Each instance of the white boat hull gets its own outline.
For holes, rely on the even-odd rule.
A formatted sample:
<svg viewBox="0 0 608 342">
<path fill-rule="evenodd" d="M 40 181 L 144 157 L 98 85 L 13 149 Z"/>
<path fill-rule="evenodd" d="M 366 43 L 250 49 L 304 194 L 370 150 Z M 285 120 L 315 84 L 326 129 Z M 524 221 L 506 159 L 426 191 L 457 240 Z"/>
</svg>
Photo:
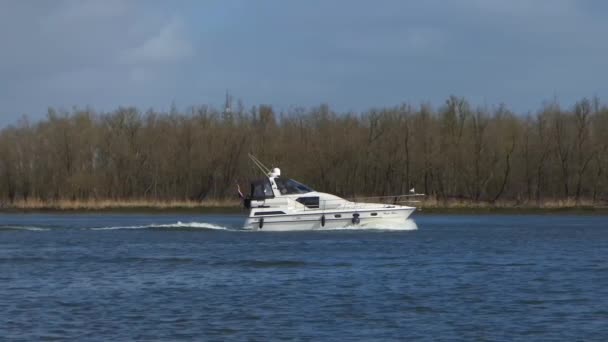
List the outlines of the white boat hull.
<svg viewBox="0 0 608 342">
<path fill-rule="evenodd" d="M 304 211 L 300 213 L 292 213 L 281 215 L 271 215 L 259 217 L 248 217 L 243 228 L 247 230 L 270 231 L 291 231 L 322 230 L 346 228 L 360 226 L 361 228 L 370 227 L 368 228 L 397 227 L 400 225 L 405 225 L 406 221 L 416 208 L 411 207 L 397 206 L 398 207 L 352 211 L 354 210 L 314 211 Z M 352 216 L 357 215 L 358 220 Z"/>
</svg>

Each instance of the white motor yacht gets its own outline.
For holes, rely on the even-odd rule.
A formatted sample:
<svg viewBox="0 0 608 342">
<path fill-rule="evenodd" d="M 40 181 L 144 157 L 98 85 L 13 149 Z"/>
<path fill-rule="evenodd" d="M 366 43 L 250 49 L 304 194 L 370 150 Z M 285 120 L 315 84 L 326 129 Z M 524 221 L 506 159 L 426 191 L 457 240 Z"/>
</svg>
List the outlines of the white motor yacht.
<svg viewBox="0 0 608 342">
<path fill-rule="evenodd" d="M 243 228 L 249 230 L 278 231 L 287 231 L 344 228 L 354 226 L 370 227 L 405 224 L 409 216 L 414 212 L 416 208 L 397 204 L 400 198 L 421 195 L 413 194 L 389 197 L 394 201 L 390 204 L 378 203 L 363 203 L 356 201 L 350 201 L 331 194 L 316 191 L 307 186 L 292 179 L 282 178 L 280 168 L 266 169 L 255 157 L 249 156 L 259 168 L 266 173 L 265 177 L 251 183 L 250 194 L 244 198 L 244 206 L 251 211 Z"/>
</svg>

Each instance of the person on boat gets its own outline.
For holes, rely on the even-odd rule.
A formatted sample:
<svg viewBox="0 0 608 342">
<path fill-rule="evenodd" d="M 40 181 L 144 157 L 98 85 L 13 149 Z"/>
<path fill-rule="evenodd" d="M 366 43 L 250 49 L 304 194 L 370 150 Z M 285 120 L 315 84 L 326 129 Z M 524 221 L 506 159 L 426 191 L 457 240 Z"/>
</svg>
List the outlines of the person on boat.
<svg viewBox="0 0 608 342">
<path fill-rule="evenodd" d="M 237 184 L 237 194 L 242 201 L 243 199 L 244 201 L 245 197 L 242 192 L 240 188 L 240 186 L 237 182 L 236 186 Z"/>
<path fill-rule="evenodd" d="M 287 190 L 285 186 L 284 182 L 275 180 L 275 182 L 280 193 L 284 195 L 287 193 Z"/>
</svg>

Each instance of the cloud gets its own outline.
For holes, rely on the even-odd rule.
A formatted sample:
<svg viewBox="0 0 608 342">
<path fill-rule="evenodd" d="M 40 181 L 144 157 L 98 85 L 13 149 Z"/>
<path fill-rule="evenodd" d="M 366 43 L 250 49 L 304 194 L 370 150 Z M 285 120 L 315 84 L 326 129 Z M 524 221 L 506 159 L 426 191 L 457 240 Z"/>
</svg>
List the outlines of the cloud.
<svg viewBox="0 0 608 342">
<path fill-rule="evenodd" d="M 502 15 L 523 16 L 542 16 L 569 15 L 578 10 L 577 1 L 571 0 L 464 0 L 463 3 L 472 7 L 475 7 L 486 12 L 494 13 Z"/>
<path fill-rule="evenodd" d="M 117 106 L 126 99 L 138 97 L 145 93 L 152 94 L 162 88 L 155 86 L 142 87 L 143 83 L 163 81 L 171 83 L 171 75 L 185 59 L 195 54 L 195 49 L 187 33 L 188 29 L 182 12 L 175 10 L 178 6 L 166 6 L 163 1 L 93 0 L 59 0 L 46 2 L 0 2 L 0 72 L 3 76 L 0 82 L 0 102 L 13 108 L 1 108 L 19 113 L 41 112 L 49 105 L 61 105 L 68 107 L 78 104 L 100 105 L 106 103 Z"/>
<path fill-rule="evenodd" d="M 157 34 L 155 34 L 148 38 L 139 45 L 126 51 L 119 57 L 119 61 L 128 64 L 169 63 L 176 62 L 193 55 L 193 46 L 184 33 L 183 24 L 179 19 L 174 18 L 160 28 Z"/>
<path fill-rule="evenodd" d="M 132 9 L 132 2 L 123 0 L 106 0 L 102 1 L 94 0 L 64 0 L 62 1 L 58 1 L 61 5 L 50 11 L 45 20 L 47 24 L 55 24 L 81 22 L 86 22 L 92 20 L 100 20 L 106 18 L 116 18 L 128 14 L 130 9 Z"/>
<path fill-rule="evenodd" d="M 52 2 L 56 6 L 51 6 L 46 2 L 42 2 L 40 7 L 13 2 L 3 2 L 0 6 L 0 52 L 0 71 L 6 71 L 23 78 L 35 78 L 55 73 L 73 73 L 80 69 L 124 67 L 124 63 L 134 66 L 141 64 L 160 63 L 171 64 L 193 54 L 193 47 L 186 34 L 185 24 L 180 13 L 165 14 L 162 8 L 156 8 L 153 1 L 144 9 L 139 2 L 122 0 L 64 0 Z"/>
<path fill-rule="evenodd" d="M 303 1 L 258 0 L 183 0 L 172 2 L 161 0 L 94 0 L 0 1 L 0 111 L 42 113 L 48 105 L 69 107 L 73 105 L 110 109 L 123 104 L 160 107 L 173 101 L 185 106 L 204 102 L 221 103 L 226 89 L 249 104 L 261 103 L 311 105 L 326 101 L 337 108 L 365 109 L 370 105 L 393 104 L 403 100 L 440 102 L 451 93 L 491 102 L 506 102 L 527 110 L 555 93 L 564 94 L 564 102 L 581 93 L 604 95 L 608 90 L 603 82 L 608 76 L 603 60 L 608 59 L 608 45 L 602 44 L 608 34 L 608 3 L 588 0 L 438 0 L 415 1 L 385 0 L 373 3 L 366 0 Z"/>
<path fill-rule="evenodd" d="M 355 35 L 350 32 L 344 32 L 337 36 L 334 41 L 335 47 L 344 51 L 336 62 L 344 72 L 360 72 L 360 66 L 354 66 L 354 68 L 345 68 L 348 63 L 340 60 L 344 56 L 348 56 L 351 61 L 365 62 L 379 58 L 384 59 L 395 59 L 424 56 L 432 55 L 441 51 L 444 47 L 447 33 L 436 28 L 425 26 L 410 26 L 388 31 L 371 29 L 359 32 Z"/>
<path fill-rule="evenodd" d="M 583 1 L 569 0 L 462 0 L 461 5 L 472 14 L 473 18 L 478 17 L 476 21 L 490 26 L 501 27 L 506 31 L 523 32 L 528 32 L 540 34 L 551 34 L 569 32 L 579 32 L 588 28 L 590 16 L 584 10 L 582 5 Z"/>
<path fill-rule="evenodd" d="M 408 29 L 404 37 L 405 46 L 412 51 L 426 51 L 431 50 L 438 47 L 443 44 L 444 38 L 444 33 L 440 30 L 434 28 L 426 27 L 414 27 Z"/>
</svg>

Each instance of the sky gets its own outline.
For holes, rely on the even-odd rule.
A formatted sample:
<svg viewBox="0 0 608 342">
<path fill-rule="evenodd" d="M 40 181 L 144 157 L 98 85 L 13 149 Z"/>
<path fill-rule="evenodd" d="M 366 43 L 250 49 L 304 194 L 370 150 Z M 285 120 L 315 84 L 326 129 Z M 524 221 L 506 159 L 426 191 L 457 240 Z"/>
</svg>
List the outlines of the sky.
<svg viewBox="0 0 608 342">
<path fill-rule="evenodd" d="M 310 107 L 325 103 L 337 111 L 363 111 L 372 107 L 427 103 L 440 105 L 451 95 L 464 96 L 475 105 L 491 106 L 503 103 L 516 112 L 536 111 L 545 103 L 556 99 L 565 106 L 585 97 L 608 98 L 608 2 L 588 0 L 332 0 L 287 1 L 283 0 L 31 0 L 0 0 L 0 125 L 16 122 L 24 114 L 33 119 L 45 118 L 48 106 L 63 109 L 89 106 L 98 111 L 109 111 L 123 105 L 166 110 L 174 104 L 179 108 L 204 104 L 221 107 L 227 90 L 246 105 L 271 104 L 280 110 L 301 106 Z"/>
</svg>

